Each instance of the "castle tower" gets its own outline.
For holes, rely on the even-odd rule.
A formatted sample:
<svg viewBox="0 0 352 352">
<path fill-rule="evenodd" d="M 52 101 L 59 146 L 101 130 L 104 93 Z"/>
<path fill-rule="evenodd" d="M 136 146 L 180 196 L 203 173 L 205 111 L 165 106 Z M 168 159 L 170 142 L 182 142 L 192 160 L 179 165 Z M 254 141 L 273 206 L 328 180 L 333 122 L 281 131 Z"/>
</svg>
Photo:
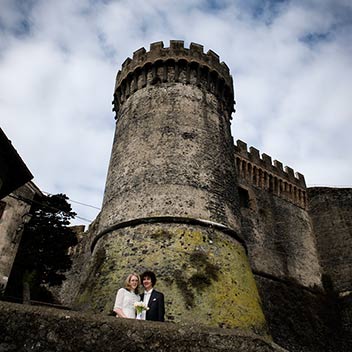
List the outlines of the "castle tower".
<svg viewBox="0 0 352 352">
<path fill-rule="evenodd" d="M 170 41 L 170 48 L 164 48 L 162 41 L 151 44 L 149 53 L 143 47 L 135 52 L 132 59 L 126 59 L 117 75 L 113 104 L 116 115 L 116 129 L 107 179 L 102 211 L 99 218 L 99 228 L 92 244 L 93 270 L 86 288 L 78 300 L 93 310 L 109 312 L 112 308 L 115 294 L 123 278 L 132 271 L 153 270 L 158 276 L 157 289 L 165 293 L 166 305 L 166 321 L 196 322 L 213 326 L 250 328 L 264 332 L 265 324 L 254 279 L 249 266 L 244 243 L 240 237 L 239 210 L 235 170 L 233 142 L 230 131 L 230 121 L 234 103 L 233 84 L 228 68 L 213 51 L 204 54 L 202 45 L 191 43 L 189 49 L 184 47 L 183 41 Z"/>
</svg>

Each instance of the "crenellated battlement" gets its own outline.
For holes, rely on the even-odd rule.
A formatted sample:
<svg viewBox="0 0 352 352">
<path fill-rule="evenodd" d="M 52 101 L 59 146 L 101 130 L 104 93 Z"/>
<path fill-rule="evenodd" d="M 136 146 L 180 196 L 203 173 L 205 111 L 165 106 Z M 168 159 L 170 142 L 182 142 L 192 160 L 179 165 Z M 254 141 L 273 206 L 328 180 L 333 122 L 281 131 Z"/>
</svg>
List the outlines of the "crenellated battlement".
<svg viewBox="0 0 352 352">
<path fill-rule="evenodd" d="M 133 58 L 127 58 L 122 65 L 121 70 L 117 73 L 114 97 L 114 111 L 117 113 L 120 107 L 134 92 L 147 86 L 172 82 L 178 82 L 186 84 L 193 84 L 203 88 L 216 95 L 222 101 L 230 119 L 233 111 L 234 100 L 233 81 L 228 67 L 224 62 L 220 62 L 219 56 L 211 50 L 206 53 L 204 53 L 202 44 L 191 43 L 189 48 L 184 48 L 184 42 L 179 40 L 171 40 L 169 48 L 164 48 L 163 42 L 155 42 L 150 45 L 150 50 L 148 51 L 143 47 L 133 53 Z"/>
<path fill-rule="evenodd" d="M 297 172 L 295 173 L 293 169 L 287 166 L 283 167 L 283 165 L 280 161 L 274 160 L 272 163 L 272 158 L 268 155 L 264 153 L 260 156 L 259 150 L 251 146 L 248 151 L 246 143 L 238 139 L 235 148 L 236 167 L 239 179 L 257 187 L 267 190 L 295 204 L 296 205 L 305 209 L 307 204 L 306 185 L 305 180 L 303 175 Z"/>
</svg>

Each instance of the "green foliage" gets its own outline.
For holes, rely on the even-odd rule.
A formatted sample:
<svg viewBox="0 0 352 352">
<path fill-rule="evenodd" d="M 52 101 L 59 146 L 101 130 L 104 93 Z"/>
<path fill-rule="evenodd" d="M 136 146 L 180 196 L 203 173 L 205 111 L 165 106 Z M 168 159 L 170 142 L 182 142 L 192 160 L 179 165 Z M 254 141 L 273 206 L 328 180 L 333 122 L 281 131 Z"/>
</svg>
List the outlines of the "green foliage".
<svg viewBox="0 0 352 352">
<path fill-rule="evenodd" d="M 61 194 L 45 196 L 35 200 L 31 209 L 32 218 L 25 227 L 21 243 L 21 265 L 23 269 L 23 280 L 30 278 L 29 282 L 31 287 L 46 284 L 50 286 L 61 284 L 65 277 L 64 272 L 70 268 L 72 263 L 68 253 L 68 248 L 77 244 L 76 236 L 68 226 L 72 218 L 76 215 L 72 210 L 71 206 L 67 201 L 68 197 L 62 193 Z"/>
</svg>

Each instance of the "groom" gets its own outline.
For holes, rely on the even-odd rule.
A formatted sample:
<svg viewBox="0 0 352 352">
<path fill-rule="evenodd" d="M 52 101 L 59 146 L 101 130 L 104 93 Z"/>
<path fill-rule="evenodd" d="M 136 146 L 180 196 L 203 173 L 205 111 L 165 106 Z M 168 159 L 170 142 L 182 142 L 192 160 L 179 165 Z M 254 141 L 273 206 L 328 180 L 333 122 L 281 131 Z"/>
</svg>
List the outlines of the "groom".
<svg viewBox="0 0 352 352">
<path fill-rule="evenodd" d="M 149 310 L 142 312 L 142 319 L 156 321 L 164 321 L 165 308 L 164 305 L 164 297 L 163 293 L 157 291 L 153 288 L 156 282 L 156 277 L 154 273 L 150 271 L 146 271 L 141 275 L 141 279 L 145 292 L 141 295 L 141 299 L 149 308 Z"/>
</svg>

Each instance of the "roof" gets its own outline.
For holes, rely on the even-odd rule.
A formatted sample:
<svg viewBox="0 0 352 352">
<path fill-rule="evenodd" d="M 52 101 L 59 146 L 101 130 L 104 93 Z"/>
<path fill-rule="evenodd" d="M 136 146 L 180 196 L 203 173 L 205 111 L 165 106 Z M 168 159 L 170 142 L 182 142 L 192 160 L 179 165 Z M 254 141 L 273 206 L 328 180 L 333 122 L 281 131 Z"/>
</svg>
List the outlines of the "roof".
<svg viewBox="0 0 352 352">
<path fill-rule="evenodd" d="M 33 176 L 13 146 L 11 142 L 7 137 L 0 127 L 0 200 L 6 196 L 16 189 L 32 179 Z"/>
</svg>

